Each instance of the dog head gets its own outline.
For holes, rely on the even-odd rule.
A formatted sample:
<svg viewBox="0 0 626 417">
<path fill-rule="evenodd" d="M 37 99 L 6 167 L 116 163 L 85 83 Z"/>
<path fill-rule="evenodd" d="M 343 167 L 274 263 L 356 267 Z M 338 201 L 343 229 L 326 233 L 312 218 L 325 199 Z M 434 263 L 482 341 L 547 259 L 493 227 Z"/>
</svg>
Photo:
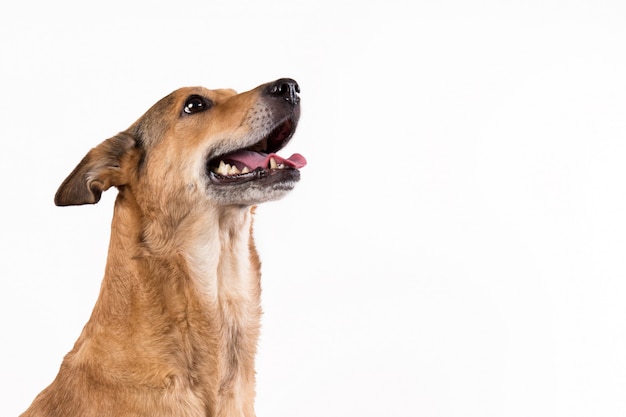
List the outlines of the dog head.
<svg viewBox="0 0 626 417">
<path fill-rule="evenodd" d="M 55 196 L 55 204 L 62 206 L 98 203 L 102 192 L 113 186 L 126 193 L 131 193 L 144 209 L 165 209 L 199 202 L 221 206 L 248 206 L 281 198 L 291 190 L 300 179 L 299 169 L 307 163 L 299 153 L 285 159 L 275 154 L 289 142 L 295 131 L 300 115 L 299 85 L 293 80 L 284 78 L 240 94 L 232 90 L 210 90 L 200 87 L 181 88 L 160 100 L 127 130 L 103 142 L 89 152 L 61 185 Z"/>
</svg>

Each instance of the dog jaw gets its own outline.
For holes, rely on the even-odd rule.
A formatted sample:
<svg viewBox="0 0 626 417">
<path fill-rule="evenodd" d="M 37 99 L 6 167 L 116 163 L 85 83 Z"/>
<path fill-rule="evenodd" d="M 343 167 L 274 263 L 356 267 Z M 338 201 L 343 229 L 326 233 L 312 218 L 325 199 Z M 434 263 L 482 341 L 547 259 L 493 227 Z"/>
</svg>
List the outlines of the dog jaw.
<svg viewBox="0 0 626 417">
<path fill-rule="evenodd" d="M 227 186 L 217 186 L 213 185 L 208 187 L 208 193 L 211 199 L 221 205 L 238 205 L 249 206 L 280 199 L 287 195 L 295 186 L 301 177 L 298 170 L 290 170 L 289 172 L 283 173 L 279 173 L 261 174 L 259 179 L 252 180 L 244 184 Z"/>
<path fill-rule="evenodd" d="M 299 99 L 295 104 L 285 100 L 277 100 L 273 97 L 261 94 L 260 98 L 245 116 L 243 125 L 248 127 L 248 132 L 239 139 L 229 138 L 227 143 L 210 151 L 205 166 L 205 175 L 207 179 L 207 192 L 211 200 L 222 205 L 229 205 L 233 204 L 249 206 L 282 198 L 292 190 L 300 179 L 300 169 L 306 165 L 305 157 L 295 154 L 286 159 L 274 154 L 285 147 L 294 135 L 300 115 Z M 257 90 L 265 91 L 267 86 L 261 86 Z"/>
</svg>

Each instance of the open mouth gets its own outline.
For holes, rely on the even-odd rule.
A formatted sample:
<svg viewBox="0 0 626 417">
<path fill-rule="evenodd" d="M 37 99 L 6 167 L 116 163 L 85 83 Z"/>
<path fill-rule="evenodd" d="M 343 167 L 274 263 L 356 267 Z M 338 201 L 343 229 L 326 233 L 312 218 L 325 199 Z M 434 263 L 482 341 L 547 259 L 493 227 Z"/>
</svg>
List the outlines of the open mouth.
<svg viewBox="0 0 626 417">
<path fill-rule="evenodd" d="M 220 155 L 210 159 L 207 165 L 208 175 L 211 182 L 218 185 L 233 185 L 255 180 L 278 174 L 289 174 L 286 176 L 299 176 L 298 170 L 306 165 L 306 159 L 301 155 L 296 153 L 288 158 L 283 158 L 275 153 L 284 147 L 289 141 L 293 135 L 296 123 L 292 119 L 287 119 L 270 132 L 270 134 L 251 146 L 232 152 Z"/>
</svg>

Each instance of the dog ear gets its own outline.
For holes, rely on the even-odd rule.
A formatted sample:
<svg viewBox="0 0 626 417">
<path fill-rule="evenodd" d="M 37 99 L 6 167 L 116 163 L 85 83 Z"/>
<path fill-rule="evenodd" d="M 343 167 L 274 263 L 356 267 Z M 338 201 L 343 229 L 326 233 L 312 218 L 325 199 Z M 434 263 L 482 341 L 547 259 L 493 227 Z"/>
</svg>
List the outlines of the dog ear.
<svg viewBox="0 0 626 417">
<path fill-rule="evenodd" d="M 55 196 L 55 205 L 60 206 L 95 204 L 100 200 L 102 192 L 113 186 L 123 185 L 126 181 L 122 167 L 123 160 L 132 150 L 137 148 L 137 142 L 131 134 L 121 133 L 107 140 L 91 150 L 87 154 L 60 186 Z"/>
</svg>

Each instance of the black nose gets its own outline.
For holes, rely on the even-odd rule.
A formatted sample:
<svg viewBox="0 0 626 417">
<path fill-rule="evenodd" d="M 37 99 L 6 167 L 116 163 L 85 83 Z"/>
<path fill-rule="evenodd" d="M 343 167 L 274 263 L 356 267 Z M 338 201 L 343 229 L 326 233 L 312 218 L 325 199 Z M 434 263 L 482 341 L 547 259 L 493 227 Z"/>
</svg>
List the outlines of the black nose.
<svg viewBox="0 0 626 417">
<path fill-rule="evenodd" d="M 292 79 L 288 78 L 283 78 L 269 84 L 266 91 L 271 97 L 281 98 L 294 105 L 299 103 L 300 99 L 299 95 L 300 89 L 296 81 Z"/>
</svg>

